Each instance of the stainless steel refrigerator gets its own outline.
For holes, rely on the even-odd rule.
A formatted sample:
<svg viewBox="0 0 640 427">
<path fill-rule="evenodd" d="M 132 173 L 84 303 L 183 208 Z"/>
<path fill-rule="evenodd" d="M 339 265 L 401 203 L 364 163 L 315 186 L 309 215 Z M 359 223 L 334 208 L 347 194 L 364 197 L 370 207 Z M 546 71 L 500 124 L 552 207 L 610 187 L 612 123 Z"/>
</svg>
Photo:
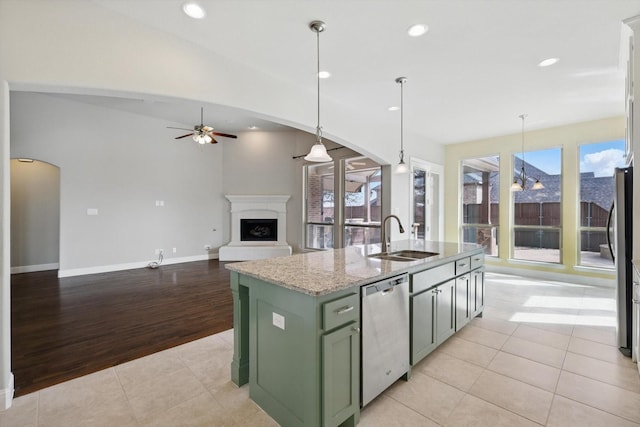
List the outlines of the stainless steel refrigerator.
<svg viewBox="0 0 640 427">
<path fill-rule="evenodd" d="M 632 216 L 633 194 L 632 188 L 633 182 L 633 167 L 616 168 L 614 175 L 615 197 L 609 214 L 607 236 L 610 250 L 614 260 L 617 273 L 616 293 L 617 313 L 617 345 L 623 354 L 630 357 L 632 346 L 632 293 L 633 289 L 632 248 Z"/>
</svg>

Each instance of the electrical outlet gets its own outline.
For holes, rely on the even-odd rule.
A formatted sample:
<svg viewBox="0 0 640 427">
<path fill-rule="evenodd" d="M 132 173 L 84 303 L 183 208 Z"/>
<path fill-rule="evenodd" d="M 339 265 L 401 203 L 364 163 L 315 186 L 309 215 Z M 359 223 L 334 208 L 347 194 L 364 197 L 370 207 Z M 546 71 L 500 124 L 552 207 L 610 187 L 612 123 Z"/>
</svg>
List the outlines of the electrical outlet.
<svg viewBox="0 0 640 427">
<path fill-rule="evenodd" d="M 172 251 L 173 254 L 176 254 L 177 252 L 177 248 L 174 247 Z"/>
</svg>

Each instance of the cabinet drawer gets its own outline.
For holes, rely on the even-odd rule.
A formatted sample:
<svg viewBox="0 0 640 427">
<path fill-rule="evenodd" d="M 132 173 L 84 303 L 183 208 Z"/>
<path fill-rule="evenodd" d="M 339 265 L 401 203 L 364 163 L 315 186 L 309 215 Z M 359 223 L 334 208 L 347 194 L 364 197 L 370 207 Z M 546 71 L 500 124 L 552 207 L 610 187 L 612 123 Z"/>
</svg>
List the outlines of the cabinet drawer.
<svg viewBox="0 0 640 427">
<path fill-rule="evenodd" d="M 455 275 L 460 275 L 470 271 L 471 269 L 471 261 L 470 257 L 466 257 L 456 261 L 455 264 Z"/>
<path fill-rule="evenodd" d="M 476 254 L 472 256 L 471 257 L 471 270 L 481 267 L 484 263 L 484 255 L 485 254 L 481 253 L 480 254 Z"/>
<path fill-rule="evenodd" d="M 455 267 L 454 263 L 449 263 L 411 275 L 410 286 L 410 293 L 417 293 L 449 280 L 455 276 Z"/>
<path fill-rule="evenodd" d="M 346 323 L 359 320 L 359 294 L 350 294 L 348 296 L 323 304 L 323 329 L 327 331 Z"/>
</svg>

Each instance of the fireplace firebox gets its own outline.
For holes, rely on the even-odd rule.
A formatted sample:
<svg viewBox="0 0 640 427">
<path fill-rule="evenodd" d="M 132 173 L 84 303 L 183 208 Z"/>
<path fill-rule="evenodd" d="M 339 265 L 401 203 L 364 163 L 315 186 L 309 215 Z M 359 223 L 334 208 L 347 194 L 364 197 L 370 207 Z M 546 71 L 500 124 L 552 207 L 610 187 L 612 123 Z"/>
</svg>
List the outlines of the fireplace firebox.
<svg viewBox="0 0 640 427">
<path fill-rule="evenodd" d="M 241 219 L 240 222 L 241 241 L 277 241 L 277 235 L 278 237 L 277 229 L 278 219 Z"/>
</svg>

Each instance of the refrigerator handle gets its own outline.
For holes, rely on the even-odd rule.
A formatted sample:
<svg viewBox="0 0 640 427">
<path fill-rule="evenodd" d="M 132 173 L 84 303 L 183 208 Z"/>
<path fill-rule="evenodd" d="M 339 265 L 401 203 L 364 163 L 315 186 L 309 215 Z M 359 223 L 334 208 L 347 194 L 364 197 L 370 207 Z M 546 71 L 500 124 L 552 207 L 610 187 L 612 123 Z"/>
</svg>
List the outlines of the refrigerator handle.
<svg viewBox="0 0 640 427">
<path fill-rule="evenodd" d="M 615 263 L 615 255 L 613 251 L 611 239 L 611 224 L 613 212 L 615 206 L 615 202 L 612 202 L 612 204 L 608 214 L 606 230 L 606 233 L 608 248 L 612 257 L 612 259 Z"/>
</svg>

